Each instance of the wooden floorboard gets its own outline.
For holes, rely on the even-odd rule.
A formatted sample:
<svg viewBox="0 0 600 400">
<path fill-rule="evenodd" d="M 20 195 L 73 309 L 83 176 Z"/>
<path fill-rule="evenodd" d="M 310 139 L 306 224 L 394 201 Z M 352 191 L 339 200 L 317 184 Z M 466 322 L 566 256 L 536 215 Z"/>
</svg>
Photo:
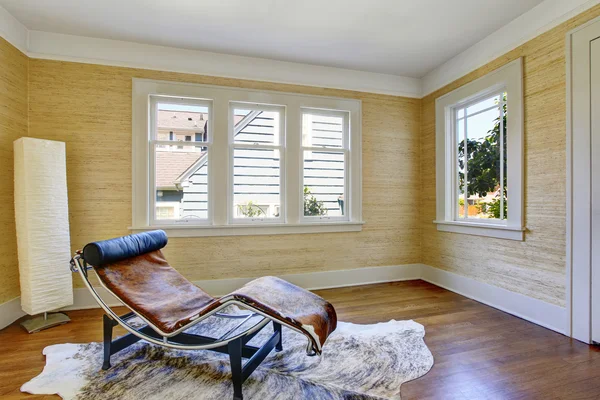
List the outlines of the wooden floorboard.
<svg viewBox="0 0 600 400">
<path fill-rule="evenodd" d="M 316 292 L 334 304 L 340 320 L 363 324 L 369 324 L 393 319 L 400 320 L 413 319 L 426 327 L 425 341 L 435 357 L 435 365 L 427 375 L 402 386 L 402 400 L 441 399 L 445 400 L 486 399 L 520 400 L 531 399 L 600 399 L 600 349 L 586 345 L 549 330 L 422 281 L 401 282 L 324 290 Z M 33 396 L 20 393 L 18 387 L 42 371 L 45 361 L 42 350 L 45 346 L 60 343 L 81 343 L 101 340 L 101 310 L 93 309 L 67 312 L 73 321 L 66 325 L 29 335 L 16 323 L 0 331 L 0 396 L 4 399 L 56 399 L 58 396 Z"/>
</svg>

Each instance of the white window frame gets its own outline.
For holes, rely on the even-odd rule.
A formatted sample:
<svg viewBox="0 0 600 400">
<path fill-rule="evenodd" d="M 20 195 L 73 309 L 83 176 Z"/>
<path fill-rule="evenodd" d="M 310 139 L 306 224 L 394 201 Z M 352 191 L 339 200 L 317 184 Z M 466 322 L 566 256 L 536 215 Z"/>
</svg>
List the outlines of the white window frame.
<svg viewBox="0 0 600 400">
<path fill-rule="evenodd" d="M 172 237 L 224 236 L 239 235 L 259 235 L 362 231 L 362 161 L 361 114 L 362 104 L 360 100 L 215 86 L 140 79 L 134 77 L 132 93 L 132 220 L 131 231 L 136 232 L 162 228 Z M 150 101 L 151 96 L 166 96 L 184 99 L 201 99 L 211 101 L 208 140 L 208 219 L 204 221 L 154 221 L 150 218 L 155 209 L 153 187 L 154 183 L 150 179 L 150 167 L 154 168 L 150 153 L 149 131 L 152 123 Z M 233 203 L 231 199 L 233 176 L 231 168 L 230 107 L 232 102 L 274 105 L 285 108 L 282 124 L 282 175 L 280 219 L 273 223 L 243 223 L 233 216 Z M 345 111 L 349 113 L 349 147 L 345 201 L 352 205 L 347 220 L 312 220 L 303 218 L 303 204 L 301 195 L 303 188 L 302 123 L 301 112 L 302 108 Z"/>
<path fill-rule="evenodd" d="M 524 141 L 523 94 L 523 72 L 522 59 L 520 58 L 472 82 L 436 99 L 436 218 L 435 223 L 439 231 L 491 237 L 521 241 L 524 237 L 524 180 L 523 145 Z M 510 196 L 508 216 L 508 220 L 457 218 L 457 197 L 456 136 L 455 110 L 475 101 L 484 99 L 503 92 L 507 93 L 507 158 L 507 192 Z"/>
</svg>

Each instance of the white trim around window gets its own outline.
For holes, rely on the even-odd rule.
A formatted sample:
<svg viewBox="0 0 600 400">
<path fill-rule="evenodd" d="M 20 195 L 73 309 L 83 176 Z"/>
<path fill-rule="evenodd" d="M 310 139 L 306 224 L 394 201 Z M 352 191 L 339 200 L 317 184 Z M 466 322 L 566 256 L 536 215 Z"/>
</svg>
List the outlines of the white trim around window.
<svg viewBox="0 0 600 400">
<path fill-rule="evenodd" d="M 361 104 L 359 100 L 193 84 L 139 79 L 133 79 L 132 102 L 133 153 L 132 166 L 132 232 L 154 229 L 165 229 L 171 237 L 251 235 L 360 231 L 362 227 L 361 128 Z M 340 195 L 333 194 L 326 200 L 336 208 L 339 196 L 346 208 L 330 218 L 305 217 L 303 197 L 304 181 L 304 155 L 302 115 L 306 110 L 323 114 L 341 116 L 343 121 L 343 138 L 341 146 L 329 149 L 327 142 L 333 134 L 323 133 L 325 144 L 308 148 L 312 150 L 344 155 L 343 172 L 336 172 L 343 177 L 344 184 L 338 184 L 342 191 Z M 203 178 L 206 184 L 202 192 L 202 201 L 207 203 L 200 218 L 186 218 L 186 208 L 182 205 L 181 218 L 168 221 L 156 219 L 156 198 L 155 153 L 158 146 L 161 151 L 170 148 L 197 148 L 206 158 L 208 172 Z M 269 218 L 245 218 L 235 211 L 234 152 L 238 149 L 243 152 L 274 151 L 279 153 L 279 186 L 275 189 L 275 172 L 264 182 L 279 192 L 279 201 L 268 200 Z M 156 139 L 156 102 L 168 97 L 170 103 L 204 107 L 208 119 L 206 136 L 202 142 L 170 142 Z M 276 112 L 278 121 L 275 139 L 270 143 L 250 140 L 236 142 L 235 125 L 242 116 L 234 116 L 234 108 L 253 111 Z M 178 190 L 192 183 L 175 181 Z M 178 179 L 189 179 L 188 171 Z M 261 199 L 256 203 L 262 207 Z M 274 155 L 270 161 L 278 159 Z"/>
<path fill-rule="evenodd" d="M 439 231 L 450 232 L 515 240 L 524 240 L 524 189 L 523 146 L 524 140 L 522 59 L 518 59 L 472 82 L 436 99 L 436 218 L 435 223 Z M 457 159 L 457 118 L 463 116 L 466 121 L 467 108 L 474 103 L 481 102 L 499 95 L 500 123 L 503 124 L 502 111 L 503 102 L 502 97 L 506 92 L 506 129 L 507 133 L 506 146 L 507 193 L 510 197 L 506 219 L 469 218 L 468 200 L 463 205 L 462 216 L 459 216 L 458 196 L 459 190 Z M 503 125 L 500 126 L 501 161 L 503 152 L 502 139 Z M 499 181 L 503 182 L 504 168 L 500 168 L 502 176 Z M 495 108 L 490 107 L 473 114 L 484 112 Z M 467 162 L 463 172 L 467 174 Z M 504 199 L 501 191 L 500 199 Z M 463 137 L 466 131 L 466 122 Z M 500 190 L 504 187 L 501 183 Z M 465 113 L 460 115 L 456 112 Z"/>
</svg>

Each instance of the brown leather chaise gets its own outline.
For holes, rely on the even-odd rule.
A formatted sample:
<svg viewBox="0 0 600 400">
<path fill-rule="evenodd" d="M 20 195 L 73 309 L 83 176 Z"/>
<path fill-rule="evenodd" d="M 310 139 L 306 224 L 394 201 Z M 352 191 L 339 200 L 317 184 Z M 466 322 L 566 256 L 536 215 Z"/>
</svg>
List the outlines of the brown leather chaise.
<svg viewBox="0 0 600 400">
<path fill-rule="evenodd" d="M 155 344 L 176 349 L 211 350 L 229 354 L 231 363 L 234 399 L 242 399 L 242 384 L 245 380 L 273 349 L 282 350 L 282 325 L 306 336 L 308 340 L 307 354 L 320 354 L 327 338 L 336 328 L 337 318 L 333 306 L 319 296 L 276 277 L 266 277 L 255 279 L 236 291 L 220 298 L 214 298 L 187 280 L 168 264 L 161 251 L 168 239 L 164 231 L 157 230 L 89 244 L 71 260 L 71 269 L 81 275 L 85 284 L 104 311 L 104 370 L 110 368 L 110 356 L 142 339 Z M 183 332 L 211 316 L 241 320 L 238 324 L 219 338 L 212 338 Z M 132 311 L 124 316 L 119 316 L 103 301 L 89 281 L 88 272 L 91 268 L 95 271 L 102 286 Z M 273 325 L 274 334 L 259 348 L 246 344 L 271 321 Z M 122 326 L 130 333 L 113 341 L 112 330 L 117 324 Z M 229 306 L 235 306 L 249 312 L 242 314 L 229 314 L 224 312 Z M 146 324 L 142 327 L 129 325 L 128 321 L 136 316 Z M 240 333 L 240 327 L 251 326 Z M 249 359 L 246 363 L 242 363 L 243 358 Z"/>
</svg>

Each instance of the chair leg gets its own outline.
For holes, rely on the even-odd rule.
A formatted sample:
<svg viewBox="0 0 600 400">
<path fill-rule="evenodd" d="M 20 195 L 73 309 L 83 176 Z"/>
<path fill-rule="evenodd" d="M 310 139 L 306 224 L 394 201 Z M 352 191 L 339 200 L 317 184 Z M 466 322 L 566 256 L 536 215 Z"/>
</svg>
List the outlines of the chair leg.
<svg viewBox="0 0 600 400">
<path fill-rule="evenodd" d="M 241 338 L 233 341 L 229 342 L 228 349 L 230 360 L 232 377 L 232 381 L 234 390 L 233 399 L 236 400 L 243 400 L 242 390 L 243 376 L 242 351 L 243 342 Z"/>
<path fill-rule="evenodd" d="M 278 332 L 279 334 L 279 340 L 276 345 L 275 350 L 278 352 L 283 350 L 282 341 L 282 325 L 273 321 L 273 326 L 274 332 Z"/>
<path fill-rule="evenodd" d="M 115 322 L 105 314 L 103 317 L 103 335 L 104 355 L 104 359 L 102 369 L 107 371 L 111 367 L 110 360 L 111 355 L 112 335 L 113 327 L 115 326 Z"/>
</svg>

